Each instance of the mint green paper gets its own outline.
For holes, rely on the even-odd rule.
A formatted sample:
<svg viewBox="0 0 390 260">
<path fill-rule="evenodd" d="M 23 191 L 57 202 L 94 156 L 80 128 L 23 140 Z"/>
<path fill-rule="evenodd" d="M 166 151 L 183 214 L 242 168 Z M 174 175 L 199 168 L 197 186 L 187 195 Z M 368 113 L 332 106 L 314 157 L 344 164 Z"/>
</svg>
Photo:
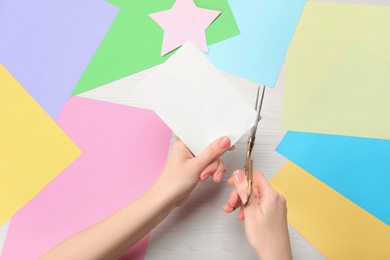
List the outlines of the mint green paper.
<svg viewBox="0 0 390 260">
<path fill-rule="evenodd" d="M 160 64 L 166 60 L 171 54 L 161 57 L 161 51 L 163 36 L 163 30 L 149 16 L 149 14 L 169 9 L 174 5 L 174 0 L 157 1 L 155 0 L 142 0 L 138 1 L 130 0 L 109 0 L 112 4 L 117 5 L 121 9 L 110 29 L 74 90 L 72 95 L 76 95 L 154 66 Z M 222 11 L 221 15 L 210 25 L 206 31 L 207 41 L 208 45 L 215 43 L 239 34 L 239 31 L 230 8 L 227 0 L 209 1 L 211 0 L 195 0 L 194 2 L 198 7 Z"/>
</svg>

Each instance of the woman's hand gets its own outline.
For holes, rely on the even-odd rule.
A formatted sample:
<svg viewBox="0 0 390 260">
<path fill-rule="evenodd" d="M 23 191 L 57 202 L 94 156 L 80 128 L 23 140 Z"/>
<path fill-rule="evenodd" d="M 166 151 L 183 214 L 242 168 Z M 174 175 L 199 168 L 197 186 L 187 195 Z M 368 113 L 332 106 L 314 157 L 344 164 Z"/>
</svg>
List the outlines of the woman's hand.
<svg viewBox="0 0 390 260">
<path fill-rule="evenodd" d="M 287 210 L 285 198 L 276 191 L 269 183 L 262 173 L 258 172 L 253 173 L 252 195 L 247 206 L 243 208 L 240 197 L 245 201 L 247 197 L 247 191 L 248 185 L 243 171 L 235 171 L 232 177 L 228 181 L 230 185 L 235 185 L 236 189 L 232 192 L 229 200 L 223 209 L 227 213 L 233 212 L 236 208 L 240 208 L 238 218 L 244 221 L 246 234 L 250 244 L 256 251 L 262 260 L 275 259 L 292 259 L 291 252 L 287 221 Z"/>
<path fill-rule="evenodd" d="M 227 137 L 221 137 L 208 146 L 206 150 L 198 156 L 196 158 L 179 138 L 175 140 L 168 158 L 162 173 L 153 187 L 163 193 L 167 194 L 174 201 L 176 205 L 181 205 L 187 200 L 192 190 L 193 190 L 200 180 L 205 181 L 208 177 L 212 176 L 215 182 L 219 183 L 226 170 L 226 166 L 224 162 L 220 157 L 222 155 L 230 148 L 230 139 Z"/>
</svg>

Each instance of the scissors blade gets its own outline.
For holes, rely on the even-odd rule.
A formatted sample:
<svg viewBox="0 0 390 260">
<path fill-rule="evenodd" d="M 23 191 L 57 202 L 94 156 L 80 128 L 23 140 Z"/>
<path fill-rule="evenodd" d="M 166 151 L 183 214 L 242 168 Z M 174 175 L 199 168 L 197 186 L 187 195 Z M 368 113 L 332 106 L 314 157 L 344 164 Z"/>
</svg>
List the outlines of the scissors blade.
<svg viewBox="0 0 390 260">
<path fill-rule="evenodd" d="M 258 124 L 261 119 L 260 115 L 264 97 L 265 90 L 265 86 L 263 86 L 263 90 L 260 99 L 260 85 L 259 85 L 257 93 L 255 108 L 256 111 L 257 109 L 257 114 L 255 123 L 251 130 L 251 134 L 248 138 L 247 146 L 247 150 L 245 163 L 244 170 L 248 184 L 247 199 L 248 200 L 242 201 L 244 207 L 246 206 L 249 200 L 252 193 L 253 173 L 253 161 L 251 158 L 251 154 L 254 146 L 256 133 Z"/>
<path fill-rule="evenodd" d="M 260 85 L 259 85 L 257 93 L 255 108 L 256 112 L 257 110 L 256 120 L 254 125 L 251 130 L 251 135 L 254 140 L 257 131 L 257 127 L 259 122 L 261 119 L 261 112 L 264 96 L 265 91 L 265 87 L 263 84 L 263 88 L 262 92 L 261 97 L 259 100 L 260 94 Z"/>
</svg>

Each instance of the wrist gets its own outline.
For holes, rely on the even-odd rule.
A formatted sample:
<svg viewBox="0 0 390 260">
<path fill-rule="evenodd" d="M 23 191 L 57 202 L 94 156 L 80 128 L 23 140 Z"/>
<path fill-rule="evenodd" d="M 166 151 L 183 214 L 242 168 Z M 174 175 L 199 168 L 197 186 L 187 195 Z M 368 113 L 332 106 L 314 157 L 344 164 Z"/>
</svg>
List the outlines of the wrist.
<svg viewBox="0 0 390 260">
<path fill-rule="evenodd" d="M 177 178 L 173 178 L 168 174 L 163 172 L 154 184 L 150 190 L 151 191 L 161 196 L 164 201 L 169 204 L 174 208 L 181 205 L 183 200 L 188 196 L 190 192 L 188 186 L 188 180 L 187 182 L 182 179 Z"/>
<path fill-rule="evenodd" d="M 259 247 L 255 248 L 255 250 L 258 256 L 261 260 L 291 260 L 292 256 L 290 244 L 287 245 L 283 246 L 282 246 L 276 249 L 274 248 L 261 248 Z"/>
<path fill-rule="evenodd" d="M 157 206 L 165 210 L 172 211 L 176 206 L 176 200 L 177 196 L 176 196 L 174 191 L 168 187 L 165 183 L 158 181 L 156 181 L 153 186 L 149 189 L 145 195 L 149 197 L 152 197 L 155 202 Z"/>
</svg>

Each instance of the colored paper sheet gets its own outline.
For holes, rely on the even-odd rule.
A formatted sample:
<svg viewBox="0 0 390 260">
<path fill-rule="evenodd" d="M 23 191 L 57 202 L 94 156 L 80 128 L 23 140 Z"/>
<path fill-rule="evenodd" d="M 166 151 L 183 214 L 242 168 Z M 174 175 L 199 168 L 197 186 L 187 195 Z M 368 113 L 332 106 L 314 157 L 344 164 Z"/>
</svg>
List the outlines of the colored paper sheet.
<svg viewBox="0 0 390 260">
<path fill-rule="evenodd" d="M 83 155 L 32 200 L 16 215 L 12 219 L 1 259 L 37 259 L 57 244 L 77 232 L 101 220 L 122 207 L 142 194 L 148 189 L 160 173 L 166 158 L 170 143 L 171 133 L 166 126 L 152 111 L 77 97 L 73 97 L 66 104 L 58 119 L 59 124 L 75 141 L 83 151 Z M 146 244 L 144 240 L 140 246 L 127 254 L 129 259 L 144 259 Z"/>
<path fill-rule="evenodd" d="M 155 13 L 149 15 L 164 31 L 164 36 L 162 46 L 162 56 L 183 45 L 188 41 L 192 41 L 197 47 L 203 51 L 207 52 L 207 45 L 205 33 L 206 28 L 220 15 L 220 11 L 196 7 L 195 3 L 191 0 L 176 0 L 176 1 L 171 9 Z"/>
<path fill-rule="evenodd" d="M 348 259 L 390 259 L 390 227 L 377 219 L 358 206 L 317 179 L 310 174 L 289 161 L 271 180 L 273 186 L 286 197 L 288 208 L 288 222 L 320 251 L 329 259 L 341 260 Z"/>
<path fill-rule="evenodd" d="M 390 61 L 385 61 L 369 52 L 357 44 L 349 45 L 318 86 L 312 86 L 308 92 L 298 86 L 293 88 L 294 94 L 285 96 L 285 105 L 286 109 L 284 114 L 285 120 L 290 122 L 287 128 L 291 130 L 331 134 L 390 139 L 390 120 L 387 118 L 390 113 Z M 293 118 L 289 118 L 294 115 L 286 108 L 295 107 L 296 104 L 303 109 Z M 307 103 L 303 107 L 303 102 Z"/>
<path fill-rule="evenodd" d="M 130 75 L 162 63 L 170 56 L 168 55 L 161 57 L 161 49 L 163 38 L 163 31 L 158 24 L 155 23 L 149 14 L 169 9 L 173 6 L 174 0 L 159 1 L 149 0 L 128 1 L 120 0 L 108 0 L 121 8 L 120 12 L 85 72 L 73 93 L 75 95 L 103 85 Z M 239 33 L 237 26 L 229 6 L 227 0 L 216 1 L 202 0 L 194 0 L 196 6 L 203 8 L 218 10 L 222 12 L 218 18 L 206 31 L 207 42 L 209 45 L 236 35 Z"/>
<path fill-rule="evenodd" d="M 290 130 L 318 132 L 389 139 L 389 120 L 384 116 L 389 112 L 390 106 L 383 101 L 390 98 L 388 86 L 389 82 L 389 73 L 390 51 L 390 32 L 388 28 L 390 21 L 390 6 L 373 6 L 329 3 L 309 2 L 306 6 L 291 45 L 286 61 L 286 70 L 285 93 L 283 112 L 283 127 Z M 311 116 L 308 111 L 314 111 Z"/>
<path fill-rule="evenodd" d="M 102 0 L 69 1 L 65 0 L 51 1 L 47 0 L 27 1 L 3 0 L 0 6 L 0 61 L 52 118 L 56 119 L 59 113 L 66 102 L 105 35 L 118 12 L 118 8 Z"/>
<path fill-rule="evenodd" d="M 50 117 L 36 102 L 2 65 L 0 65 L 0 116 L 1 120 L 0 137 L 0 225 L 4 224 L 13 215 L 79 156 L 81 152 L 78 148 L 72 141 Z"/>
<path fill-rule="evenodd" d="M 278 152 L 313 175 L 320 180 L 390 226 L 390 140 L 384 140 L 376 139 L 305 133 L 297 132 L 288 132 L 277 148 Z"/>
<path fill-rule="evenodd" d="M 184 45 L 168 60 L 163 64 L 135 89 L 138 93 L 187 146 L 197 156 L 206 149 L 208 145 L 221 136 L 229 136 L 233 145 L 254 124 L 256 117 L 256 111 L 236 91 L 224 77 L 220 71 L 216 69 L 204 55 L 191 41 Z"/>
<path fill-rule="evenodd" d="M 2 253 L 2 251 L 4 244 L 8 229 L 9 221 L 7 222 L 1 226 L 0 227 L 0 257 Z"/>
<path fill-rule="evenodd" d="M 275 85 L 279 72 L 281 68 L 292 37 L 305 3 L 305 0 L 228 0 L 240 30 L 240 35 L 209 47 L 209 59 L 213 62 L 215 66 L 222 70 L 271 87 Z"/>
</svg>

